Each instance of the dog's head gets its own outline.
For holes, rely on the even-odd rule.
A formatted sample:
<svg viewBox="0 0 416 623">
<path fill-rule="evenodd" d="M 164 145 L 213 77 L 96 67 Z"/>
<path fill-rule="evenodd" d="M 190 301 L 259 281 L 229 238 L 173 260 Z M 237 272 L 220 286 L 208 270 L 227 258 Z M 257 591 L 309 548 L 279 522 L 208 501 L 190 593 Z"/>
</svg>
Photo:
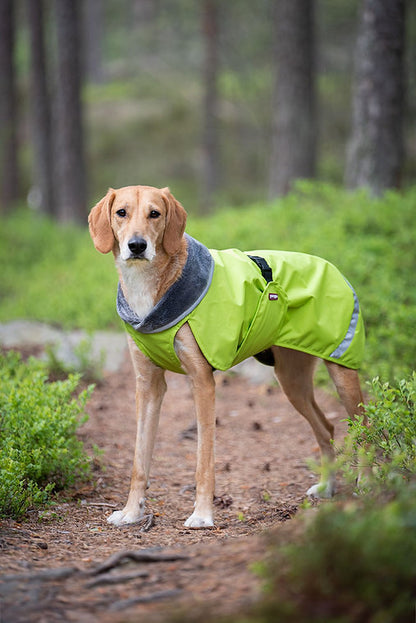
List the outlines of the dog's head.
<svg viewBox="0 0 416 623">
<path fill-rule="evenodd" d="M 186 224 L 186 212 L 182 206 L 173 196 L 168 188 L 160 189 L 147 186 L 129 186 L 115 190 L 110 188 L 104 198 L 100 200 L 91 211 L 89 217 L 89 229 L 96 249 L 102 253 L 107 253 L 111 251 L 123 261 L 146 260 L 151 261 L 161 250 L 169 255 L 173 255 L 179 251 Z"/>
</svg>

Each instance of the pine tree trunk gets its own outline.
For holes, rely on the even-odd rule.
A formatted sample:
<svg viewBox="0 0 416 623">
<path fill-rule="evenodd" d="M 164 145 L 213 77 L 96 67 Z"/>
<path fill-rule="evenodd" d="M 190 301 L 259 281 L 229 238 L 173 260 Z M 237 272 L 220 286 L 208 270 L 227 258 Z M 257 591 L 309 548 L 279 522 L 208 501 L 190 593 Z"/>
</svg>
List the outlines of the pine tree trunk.
<svg viewBox="0 0 416 623">
<path fill-rule="evenodd" d="M 53 181 L 54 179 L 50 97 L 48 91 L 48 86 L 44 37 L 44 23 L 43 0 L 27 0 L 26 4 L 27 8 L 30 39 L 31 85 L 31 98 L 32 132 L 34 148 L 34 183 L 36 202 L 41 210 L 50 215 L 54 215 Z"/>
<path fill-rule="evenodd" d="M 402 123 L 404 104 L 404 34 L 405 0 L 363 0 L 358 34 L 353 101 L 352 136 L 347 151 L 347 161 L 345 179 L 347 188 L 368 187 L 374 196 L 380 195 L 385 189 L 399 186 L 403 159 L 403 132 Z"/>
<path fill-rule="evenodd" d="M 274 11 L 276 83 L 273 105 L 273 121 L 269 188 L 270 196 L 281 196 L 287 193 L 296 179 L 314 177 L 316 165 L 316 114 L 314 80 L 314 0 L 275 0 Z"/>
<path fill-rule="evenodd" d="M 57 103 L 56 118 L 57 122 L 56 131 L 57 143 L 56 147 L 57 183 L 56 192 L 58 208 L 58 219 L 63 222 L 75 222 L 84 223 L 86 218 L 86 184 L 81 97 L 81 46 L 79 0 L 56 0 L 55 5 L 58 44 L 57 49 L 58 70 L 57 77 L 57 90 L 56 97 Z"/>
<path fill-rule="evenodd" d="M 18 198 L 19 188 L 17 129 L 17 102 L 15 85 L 14 64 L 14 5 L 13 0 L 0 0 L 0 211 L 9 210 Z"/>
<path fill-rule="evenodd" d="M 204 0 L 202 10 L 202 26 L 205 48 L 205 57 L 203 73 L 203 79 L 205 92 L 203 110 L 203 137 L 202 141 L 203 157 L 202 205 L 204 209 L 209 209 L 212 205 L 214 196 L 219 187 L 220 181 L 219 147 L 218 136 L 218 87 L 217 83 L 218 71 L 218 9 L 217 0 Z"/>
<path fill-rule="evenodd" d="M 85 73 L 89 81 L 98 84 L 103 82 L 104 76 L 102 52 L 103 34 L 103 19 L 104 3 L 100 0 L 84 0 L 83 17 L 83 45 L 85 53 Z"/>
</svg>

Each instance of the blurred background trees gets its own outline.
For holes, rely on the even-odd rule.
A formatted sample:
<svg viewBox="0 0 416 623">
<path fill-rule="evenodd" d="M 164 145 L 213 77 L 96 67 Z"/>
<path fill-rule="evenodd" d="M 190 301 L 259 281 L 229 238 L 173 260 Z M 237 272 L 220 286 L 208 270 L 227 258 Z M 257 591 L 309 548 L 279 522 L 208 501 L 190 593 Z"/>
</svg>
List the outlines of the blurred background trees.
<svg viewBox="0 0 416 623">
<path fill-rule="evenodd" d="M 367 187 L 372 194 L 414 183 L 416 169 L 415 128 L 416 19 L 414 3 L 409 0 L 271 0 L 222 2 L 209 0 L 0 0 L 0 187 L 1 210 L 10 209 L 18 198 L 62 221 L 84 222 L 88 208 L 112 186 L 141 183 L 170 187 L 189 209 L 203 209 L 227 204 L 242 204 L 285 194 L 297 179 L 306 177 L 355 187 Z"/>
<path fill-rule="evenodd" d="M 60 221 L 67 222 L 72 220 L 82 222 L 84 218 L 87 198 L 86 193 L 86 176 L 81 98 L 82 66 L 82 53 L 80 0 L 56 0 L 54 8 L 55 12 L 57 42 L 55 127 L 56 145 L 55 155 L 56 169 L 56 196 L 57 216 Z"/>
<path fill-rule="evenodd" d="M 355 76 L 353 94 L 352 134 L 347 155 L 346 172 L 346 183 L 349 188 L 367 187 L 376 195 L 380 195 L 385 189 L 400 186 L 403 167 L 403 117 L 405 110 L 405 0 L 363 0 L 360 7 L 359 30 L 356 49 Z"/>
<path fill-rule="evenodd" d="M 17 141 L 17 104 L 16 81 L 14 61 L 15 47 L 15 13 L 13 0 L 0 0 L 0 199 L 1 205 L 7 208 L 18 199 L 20 190 L 19 183 L 17 155 L 18 148 Z"/>
<path fill-rule="evenodd" d="M 54 194 L 53 154 L 50 88 L 48 81 L 49 73 L 47 67 L 47 61 L 44 31 L 45 27 L 44 20 L 44 9 L 42 0 L 26 0 L 30 48 L 30 81 L 29 90 L 32 152 L 33 162 L 33 179 L 35 183 L 35 189 L 36 197 L 32 197 L 42 208 L 45 213 L 54 216 Z"/>
<path fill-rule="evenodd" d="M 315 87 L 315 29 L 314 22 L 315 0 L 275 0 L 273 17 L 275 54 L 274 59 L 276 77 L 275 82 L 275 95 L 273 101 L 270 179 L 269 187 L 271 197 L 285 195 L 290 189 L 294 180 L 301 178 L 314 178 L 316 173 L 316 149 L 317 127 Z"/>
<path fill-rule="evenodd" d="M 219 96 L 218 87 L 219 65 L 219 0 L 202 0 L 202 33 L 204 44 L 203 81 L 204 89 L 202 149 L 203 153 L 202 188 L 202 206 L 206 209 L 211 207 L 214 195 L 218 191 L 220 184 L 220 166 L 219 123 Z"/>
</svg>

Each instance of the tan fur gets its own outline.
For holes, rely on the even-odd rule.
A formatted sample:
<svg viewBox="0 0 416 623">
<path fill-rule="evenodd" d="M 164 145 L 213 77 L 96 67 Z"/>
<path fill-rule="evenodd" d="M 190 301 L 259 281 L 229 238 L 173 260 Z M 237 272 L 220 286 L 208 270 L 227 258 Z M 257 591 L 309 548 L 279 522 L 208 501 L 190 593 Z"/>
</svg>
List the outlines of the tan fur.
<svg viewBox="0 0 416 623">
<path fill-rule="evenodd" d="M 96 248 L 103 253 L 113 252 L 126 299 L 133 310 L 154 305 L 181 274 L 186 258 L 186 243 L 183 235 L 186 222 L 186 212 L 167 188 L 160 189 L 144 186 L 131 186 L 116 190 L 110 189 L 105 197 L 92 209 L 89 219 L 90 232 Z M 196 499 L 194 511 L 185 523 L 187 527 L 200 528 L 213 526 L 215 418 L 215 387 L 212 368 L 201 352 L 188 324 L 184 324 L 175 337 L 175 349 L 182 366 L 190 378 L 193 389 L 198 430 L 196 481 Z M 137 347 L 129 336 L 128 341 L 136 378 L 137 434 L 130 491 L 125 508 L 110 515 L 109 521 L 116 525 L 134 523 L 144 516 L 145 495 L 162 400 L 166 389 L 163 370 L 151 362 Z M 313 384 L 313 374 L 317 358 L 305 353 L 281 347 L 272 347 L 275 360 L 275 372 L 282 388 L 293 405 L 309 422 L 314 432 L 323 456 L 333 460 L 333 428 L 315 402 Z M 348 414 L 352 416 L 361 411 L 362 396 L 357 372 L 326 361 L 328 369 Z M 128 259 L 128 243 L 135 236 L 147 241 L 146 256 L 142 259 Z M 311 495 L 331 496 L 334 492 L 335 484 L 332 476 L 329 481 L 322 482 L 308 490 Z M 121 217 L 116 213 L 125 209 L 126 215 Z M 155 218 L 150 217 L 156 212 L 160 215 Z"/>
<path fill-rule="evenodd" d="M 114 237 L 111 225 L 111 210 L 115 195 L 115 191 L 110 188 L 105 196 L 91 211 L 89 217 L 89 225 L 91 236 L 97 249 L 102 253 L 107 253 L 112 250 L 114 243 Z"/>
</svg>

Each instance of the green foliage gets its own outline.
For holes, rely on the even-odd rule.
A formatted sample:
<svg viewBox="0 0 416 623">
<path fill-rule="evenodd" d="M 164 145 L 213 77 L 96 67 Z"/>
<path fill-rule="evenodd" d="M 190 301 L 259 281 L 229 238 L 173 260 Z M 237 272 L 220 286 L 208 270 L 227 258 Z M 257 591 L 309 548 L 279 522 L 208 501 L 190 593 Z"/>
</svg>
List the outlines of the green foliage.
<svg viewBox="0 0 416 623">
<path fill-rule="evenodd" d="M 90 467 L 90 461 L 75 433 L 79 425 L 87 420 L 84 411 L 85 405 L 92 391 L 92 386 L 74 398 L 74 393 L 79 383 L 79 376 L 73 375 L 64 381 L 48 382 L 45 365 L 33 358 L 24 363 L 18 353 L 10 352 L 0 357 L 0 515 L 18 517 L 26 512 L 29 507 L 47 502 L 52 491 L 73 484 L 76 479 L 88 477 Z"/>
<path fill-rule="evenodd" d="M 348 480 L 352 481 L 356 479 L 361 469 L 366 468 L 364 474 L 359 483 L 360 489 L 373 490 L 377 487 L 397 488 L 410 479 L 416 479 L 416 372 L 408 379 L 402 379 L 397 386 L 392 386 L 388 383 L 383 383 L 376 377 L 371 384 L 371 393 L 375 398 L 365 405 L 365 413 L 369 425 L 364 424 L 363 417 L 349 420 L 349 432 L 338 461 Z"/>
<path fill-rule="evenodd" d="M 119 326 L 114 304 L 117 279 L 111 256 L 102 256 L 94 249 L 87 231 L 76 227 L 60 226 L 38 214 L 22 210 L 3 220 L 0 232 L 0 322 L 16 318 L 26 318 L 60 325 L 65 328 L 81 327 L 90 330 L 106 326 L 110 327 Z"/>
</svg>

